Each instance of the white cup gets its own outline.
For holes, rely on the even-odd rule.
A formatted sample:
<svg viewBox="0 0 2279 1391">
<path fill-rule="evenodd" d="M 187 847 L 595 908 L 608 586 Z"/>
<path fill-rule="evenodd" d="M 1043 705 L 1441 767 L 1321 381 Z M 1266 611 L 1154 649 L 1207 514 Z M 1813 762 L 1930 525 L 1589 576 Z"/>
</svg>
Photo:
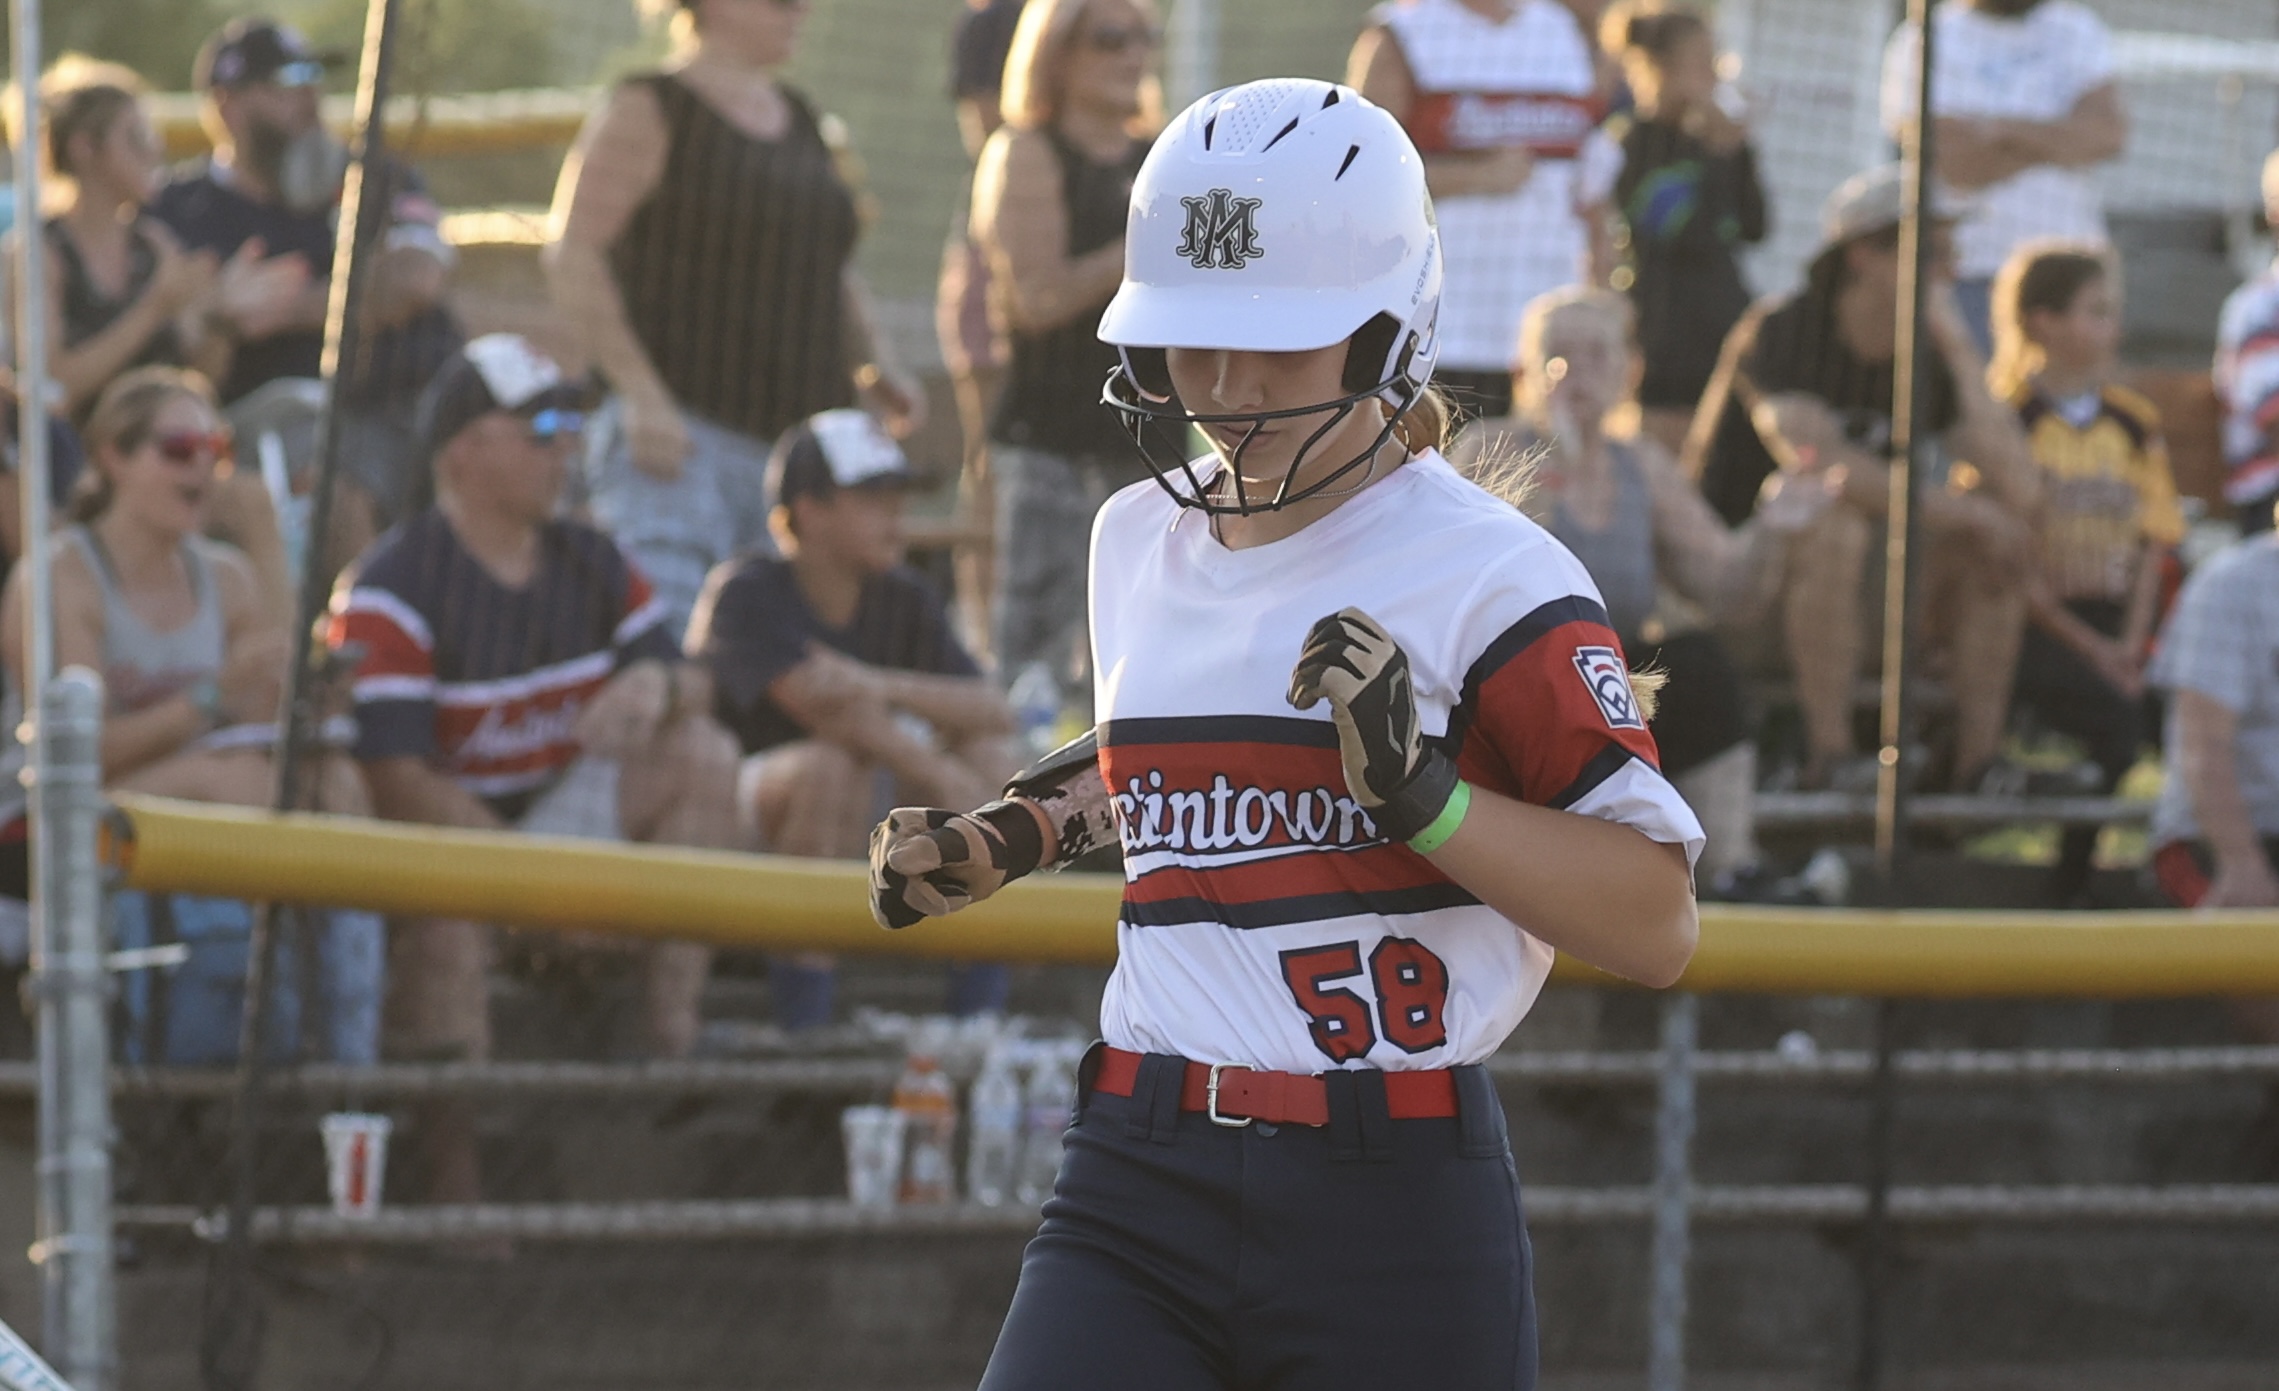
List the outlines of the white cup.
<svg viewBox="0 0 2279 1391">
<path fill-rule="evenodd" d="M 352 1218 L 371 1218 L 379 1209 L 384 1178 L 387 1141 L 393 1124 L 388 1116 L 368 1113 L 333 1113 L 322 1118 L 321 1129 L 328 1162 L 328 1187 L 334 1213 Z"/>
<path fill-rule="evenodd" d="M 847 1162 L 848 1195 L 854 1206 L 870 1208 L 890 1207 L 895 1203 L 903 1156 L 905 1116 L 892 1107 L 869 1105 L 846 1108 L 842 1114 L 842 1130 Z"/>
</svg>

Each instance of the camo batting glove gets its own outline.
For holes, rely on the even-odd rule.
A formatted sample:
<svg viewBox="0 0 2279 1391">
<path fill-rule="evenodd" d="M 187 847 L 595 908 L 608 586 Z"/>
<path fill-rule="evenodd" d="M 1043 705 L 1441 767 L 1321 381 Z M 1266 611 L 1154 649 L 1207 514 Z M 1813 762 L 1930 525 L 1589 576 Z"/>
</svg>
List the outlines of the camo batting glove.
<svg viewBox="0 0 2279 1391">
<path fill-rule="evenodd" d="M 1453 759 L 1424 743 L 1419 726 L 1408 659 L 1402 649 L 1372 618 L 1354 607 L 1320 619 L 1310 630 L 1293 676 L 1288 699 L 1299 710 L 1329 700 L 1348 790 L 1388 839 L 1406 842 L 1431 825 L 1447 805 L 1459 782 Z"/>
<path fill-rule="evenodd" d="M 903 929 L 926 918 L 947 915 L 990 896 L 1009 882 L 1035 870 L 1043 860 L 1042 832 L 1033 814 L 1023 802 L 999 801 L 967 814 L 928 808 L 897 808 L 873 829 L 869 849 L 872 916 L 887 929 Z"/>
</svg>

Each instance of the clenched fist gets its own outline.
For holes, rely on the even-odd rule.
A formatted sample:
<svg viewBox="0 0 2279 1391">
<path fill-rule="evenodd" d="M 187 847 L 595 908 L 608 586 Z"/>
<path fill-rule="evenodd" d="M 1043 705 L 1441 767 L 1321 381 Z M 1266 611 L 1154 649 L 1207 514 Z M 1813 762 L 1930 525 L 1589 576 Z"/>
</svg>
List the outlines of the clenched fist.
<svg viewBox="0 0 2279 1391">
<path fill-rule="evenodd" d="M 869 852 L 872 913 L 883 927 L 900 930 L 928 917 L 947 915 L 990 896 L 1010 881 L 1035 870 L 1044 859 L 1042 826 L 1025 802 L 998 801 L 968 814 L 928 808 L 897 808 L 872 831 Z"/>
<path fill-rule="evenodd" d="M 1389 839 L 1405 842 L 1430 825 L 1446 805 L 1458 782 L 1454 760 L 1424 743 L 1419 727 L 1408 660 L 1400 646 L 1370 617 L 1357 608 L 1347 608 L 1318 621 L 1309 632 L 1292 678 L 1288 699 L 1297 709 L 1309 709 L 1326 698 L 1330 704 L 1348 791 Z"/>
</svg>

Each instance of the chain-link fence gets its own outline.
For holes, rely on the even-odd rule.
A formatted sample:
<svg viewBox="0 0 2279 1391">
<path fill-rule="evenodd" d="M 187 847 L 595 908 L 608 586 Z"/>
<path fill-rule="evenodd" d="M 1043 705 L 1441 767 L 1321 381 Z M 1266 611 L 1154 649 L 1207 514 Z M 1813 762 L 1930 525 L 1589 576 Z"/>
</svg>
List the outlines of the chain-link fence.
<svg viewBox="0 0 2279 1391">
<path fill-rule="evenodd" d="M 974 161 L 958 126 L 956 29 L 989 11 L 952 0 L 833 0 L 748 8 L 762 34 L 714 70 L 779 65 L 794 104 L 747 80 L 658 77 L 698 40 L 674 5 L 644 17 L 626 0 L 399 0 L 397 149 L 425 182 L 370 254 L 435 253 L 461 338 L 518 332 L 611 394 L 561 403 L 490 395 L 543 447 L 540 406 L 585 416 L 582 440 L 559 451 L 561 503 L 595 530 L 531 529 L 560 565 L 529 591 L 426 508 L 485 461 L 443 454 L 406 379 L 339 461 L 364 527 L 327 549 L 303 533 L 322 392 L 233 401 L 240 473 L 257 475 L 293 564 L 362 560 L 338 603 L 335 705 L 364 728 L 330 757 L 391 818 L 848 858 L 885 806 L 994 786 L 1020 750 L 980 751 L 945 707 L 902 708 L 888 771 L 823 756 L 842 817 L 768 802 L 771 779 L 827 776 L 767 757 L 813 733 L 830 697 L 776 704 L 787 630 L 877 664 L 1013 690 L 997 715 L 1034 744 L 1078 711 L 1080 672 L 1022 691 L 1023 660 L 992 652 L 1001 591 L 949 557 L 1020 550 L 986 452 L 1041 424 L 992 414 L 968 353 L 1015 326 L 1005 247 L 980 246 L 979 330 L 938 303 L 946 249 L 970 223 Z M 1095 1027 L 1102 971 L 1015 964 L 1006 972 L 720 950 L 707 961 L 560 933 L 289 911 L 269 1009 L 276 1047 L 249 1121 L 236 1063 L 254 908 L 230 899 L 120 892 L 111 899 L 125 1386 L 945 1387 L 972 1383 L 1003 1313 L 1073 1074 L 1067 1045 Z M 1974 1289 L 2026 1268 L 2050 1290 L 2033 1315 L 2078 1333 L 2077 1307 L 2125 1296 L 2175 1317 L 2084 1333 L 2099 1357 L 2277 1359 L 2266 1321 L 2209 1313 L 2271 1268 L 2257 1233 L 2205 1253 L 2187 1237 L 2084 1238 L 2065 1222 L 2268 1219 L 2271 1190 L 2247 1187 L 2269 1055 L 2001 1054 L 1974 1054 L 2026 1098 L 1926 1105 L 1902 1151 L 1893 1220 L 1933 1229 L 1908 1255 Z M 2129 285 L 2124 366 L 2166 411 L 2177 479 L 2213 507 L 2223 472 L 2206 369 L 2220 297 L 2264 259 L 2254 174 L 2279 134 L 2279 15 L 2251 0 L 2098 0 L 2130 125 L 2124 151 L 2094 173 Z M 1656 1018 L 1642 1000 L 1578 991 L 1549 996 L 1498 1066 L 1538 1206 L 1548 1365 L 1567 1374 L 1643 1361 L 1651 1132 Z M 1819 1223 L 1806 1233 L 1723 1232 L 1697 1246 L 1696 1314 L 1712 1360 L 1811 1377 L 1848 1356 L 1847 1230 L 1873 1203 L 1855 1185 L 1867 1126 L 1847 1097 L 1739 1105 L 1704 1129 L 1703 1219 Z M 1653 193 L 1618 181 L 1625 90 L 1588 3 L 1516 6 L 1548 40 L 1531 89 L 1576 125 L 1528 135 L 1530 179 L 1556 206 L 1467 223 L 1462 194 L 1441 202 L 1455 269 L 1492 280 L 1532 257 L 1540 284 L 1451 292 L 1452 368 L 1489 393 L 1507 373 L 1525 299 L 1588 278 L 1634 287 Z M 1747 119 L 1768 216 L 1735 253 L 1749 293 L 1794 291 L 1825 244 L 1823 200 L 1894 149 L 1881 98 L 1896 7 L 1836 0 L 1719 0 L 1724 111 Z M 777 590 L 765 635 L 721 634 L 730 565 L 788 539 L 762 472 L 769 453 L 815 413 L 860 404 L 893 423 L 922 483 L 905 524 L 937 589 L 959 588 L 964 653 L 929 602 L 803 632 L 774 620 L 818 595 Z M 1173 106 L 1209 87 L 1275 74 L 1343 78 L 1372 8 L 1350 0 L 1167 0 L 1132 11 Z M 697 665 L 670 680 L 716 683 L 713 789 L 707 821 L 695 773 L 637 808 L 625 788 L 687 747 L 582 761 L 578 717 L 624 668 L 671 665 L 694 612 Z M 1701 1071 L 1857 1084 L 1873 1072 L 1859 1003 L 1734 1001 L 1711 1011 Z M 1906 1032 L 1920 1044 L 2220 1044 L 2205 1010 L 1927 1006 Z M 849 1205 L 850 1107 L 899 1108 L 906 1157 L 952 1134 L 912 1204 Z M 1801 863 L 1874 805 L 1854 788 L 1768 788 L 1762 822 Z M 1968 792 L 1926 808 L 1953 823 L 2142 820 L 2143 802 Z M 121 2 L 108 28 L 60 24 L 65 40 L 134 60 L 162 93 L 188 86 L 189 41 L 129 33 L 142 9 Z M 1969 1325 L 1955 1354 L 1990 1362 L 2058 1356 L 1928 1297 L 1901 1326 Z M 2114 1107 L 2084 1077 L 2141 1065 L 2191 1074 L 2191 1089 Z M 361 0 L 279 5 L 322 46 L 360 41 Z M 563 177 L 573 136 L 628 87 L 642 94 L 577 180 Z M 251 1173 L 251 1285 L 227 1287 L 228 1213 Z M 170 149 L 187 154 L 215 116 L 183 96 L 152 102 Z M 1462 82 L 1463 52 L 1417 49 L 1406 60 L 1419 97 Z M 1055 612 L 1081 587 L 1081 521 L 1060 517 Z M 1958 1254 L 1935 1223 L 2050 1223 Z M 417 811 L 387 761 L 429 761 L 452 775 Z M 1815 896 L 1862 866 L 1840 854 L 1774 889 Z M 20 1327 L 36 1296 L 25 1268 L 6 1267 L 0 1305 Z M 920 1032 L 950 1085 L 908 1075 Z M 1973 1185 L 2047 1180 L 2061 1187 L 2026 1198 Z M 1972 1065 L 1907 1054 L 1909 1078 Z"/>
</svg>

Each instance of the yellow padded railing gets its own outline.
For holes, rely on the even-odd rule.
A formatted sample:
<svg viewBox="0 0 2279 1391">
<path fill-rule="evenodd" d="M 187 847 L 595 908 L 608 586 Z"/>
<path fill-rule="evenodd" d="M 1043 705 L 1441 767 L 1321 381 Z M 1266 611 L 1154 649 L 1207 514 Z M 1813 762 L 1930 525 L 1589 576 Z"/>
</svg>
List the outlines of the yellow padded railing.
<svg viewBox="0 0 2279 1391">
<path fill-rule="evenodd" d="M 421 98 L 406 96 L 390 100 L 387 125 L 391 147 L 408 156 L 430 158 L 508 153 L 568 146 L 603 93 L 597 88 L 523 90 Z M 149 100 L 153 122 L 168 157 L 178 159 L 204 152 L 209 142 L 200 120 L 200 99 L 192 93 L 155 94 Z M 353 125 L 353 99 L 334 94 L 323 99 L 326 124 L 345 136 Z"/>
<path fill-rule="evenodd" d="M 1112 876 L 1070 874 L 1033 877 L 954 917 L 889 934 L 868 917 L 863 868 L 856 864 L 419 827 L 316 814 L 283 815 L 122 794 L 108 853 L 129 886 L 159 891 L 354 906 L 392 914 L 466 917 L 510 925 L 704 941 L 751 948 L 1094 964 L 1112 961 L 1121 881 Z M 1880 911 L 1706 905 L 1698 951 L 1682 985 L 1700 991 L 1961 997 L 2006 996 L 2132 997 L 2279 994 L 2279 913 Z M 1609 978 L 1562 957 L 1555 982 L 1604 982 Z"/>
</svg>

